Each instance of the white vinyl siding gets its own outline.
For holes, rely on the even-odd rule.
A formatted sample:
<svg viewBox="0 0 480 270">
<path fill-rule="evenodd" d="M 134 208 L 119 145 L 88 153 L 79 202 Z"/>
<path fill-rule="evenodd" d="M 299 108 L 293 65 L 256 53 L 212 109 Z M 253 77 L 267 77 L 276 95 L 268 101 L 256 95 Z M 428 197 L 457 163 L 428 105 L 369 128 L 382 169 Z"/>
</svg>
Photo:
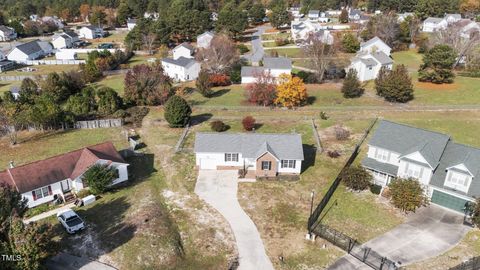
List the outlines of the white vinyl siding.
<svg viewBox="0 0 480 270">
<path fill-rule="evenodd" d="M 295 168 L 296 162 L 295 160 L 281 160 L 281 168 Z"/>
<path fill-rule="evenodd" d="M 420 179 L 423 177 L 424 169 L 424 168 L 425 167 L 410 163 L 406 163 L 404 174 L 405 177 L 411 177 L 416 179 Z"/>
<path fill-rule="evenodd" d="M 238 162 L 239 158 L 239 154 L 237 153 L 225 153 L 225 162 Z"/>
<path fill-rule="evenodd" d="M 375 157 L 376 160 L 383 162 L 388 162 L 390 158 L 390 152 L 386 150 L 378 148 L 376 148 Z"/>
<path fill-rule="evenodd" d="M 471 181 L 471 177 L 469 175 L 457 172 L 452 171 L 448 171 L 447 173 L 446 180 L 444 185 L 451 188 L 465 192 L 468 192 L 469 186 Z"/>
</svg>

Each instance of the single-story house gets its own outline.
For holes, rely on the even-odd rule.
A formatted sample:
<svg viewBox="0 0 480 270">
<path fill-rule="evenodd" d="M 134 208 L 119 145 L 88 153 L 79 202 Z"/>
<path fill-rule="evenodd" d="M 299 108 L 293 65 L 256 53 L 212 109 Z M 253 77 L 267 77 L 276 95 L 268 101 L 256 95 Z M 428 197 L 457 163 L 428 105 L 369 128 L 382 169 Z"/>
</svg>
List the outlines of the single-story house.
<svg viewBox="0 0 480 270">
<path fill-rule="evenodd" d="M 23 62 L 29 60 L 34 60 L 43 57 L 52 53 L 53 49 L 51 45 L 47 42 L 38 40 L 34 40 L 29 42 L 18 45 L 13 50 L 8 53 L 7 58 L 12 61 L 19 62 Z"/>
<path fill-rule="evenodd" d="M 127 22 L 127 29 L 130 30 L 134 30 L 132 29 L 136 26 L 137 22 L 136 19 L 128 19 Z"/>
<path fill-rule="evenodd" d="M 376 36 L 375 37 L 367 41 L 360 44 L 360 48 L 359 52 L 365 53 L 369 53 L 381 51 L 382 52 L 389 56 L 390 56 L 392 48 Z"/>
<path fill-rule="evenodd" d="M 179 81 L 181 82 L 194 80 L 197 78 L 201 68 L 201 64 L 192 58 L 187 58 L 182 56 L 176 59 L 168 58 L 161 59 L 161 63 L 163 68 L 166 74 L 175 81 Z"/>
<path fill-rule="evenodd" d="M 75 43 L 79 42 L 79 35 L 72 31 L 65 31 L 65 32 L 59 35 L 53 37 L 52 42 L 53 47 L 56 49 L 71 48 Z"/>
<path fill-rule="evenodd" d="M 209 31 L 207 31 L 201 34 L 202 35 L 197 36 L 197 47 L 200 48 L 205 48 L 203 49 L 210 47 L 210 44 L 215 34 Z"/>
<path fill-rule="evenodd" d="M 15 166 L 12 161 L 7 170 L 0 172 L 0 181 L 13 187 L 22 194 L 22 197 L 28 199 L 28 207 L 33 207 L 50 202 L 58 198 L 63 198 L 72 192 L 77 192 L 87 187 L 86 183 L 83 180 L 83 174 L 92 166 L 96 164 L 105 164 L 117 171 L 117 177 L 113 182 L 114 185 L 128 180 L 128 172 L 127 168 L 129 165 L 119 154 L 111 142 L 105 142 L 42 160 L 19 166 Z"/>
<path fill-rule="evenodd" d="M 196 166 L 200 169 L 211 169 L 215 170 L 228 169 L 244 169 L 253 173 L 258 177 L 271 177 L 282 174 L 300 174 L 302 165 L 304 158 L 302 140 L 300 134 L 271 134 L 249 133 L 196 133 L 194 149 L 196 157 Z"/>
<path fill-rule="evenodd" d="M 308 16 L 307 16 L 309 20 L 313 21 L 317 21 L 320 17 L 320 10 L 311 10 L 308 12 Z"/>
<path fill-rule="evenodd" d="M 374 177 L 374 183 L 383 187 L 387 186 L 395 177 L 410 178 L 418 180 L 424 189 L 425 193 L 430 199 L 432 203 L 463 213 L 468 205 L 480 196 L 480 149 L 454 142 L 449 135 L 383 120 L 379 124 L 368 144 L 368 151 L 367 156 L 362 162 L 363 167 L 371 171 Z"/>
<path fill-rule="evenodd" d="M 14 40 L 17 38 L 17 34 L 15 30 L 13 28 L 2 25 L 0 25 L 0 41 L 9 41 Z"/>
<path fill-rule="evenodd" d="M 428 18 L 424 20 L 422 30 L 424 32 L 430 32 L 428 33 L 434 32 L 439 30 L 447 28 L 448 22 L 443 18 L 428 17 Z"/>
<path fill-rule="evenodd" d="M 177 59 L 181 57 L 189 58 L 193 58 L 193 55 L 195 51 L 195 48 L 190 44 L 186 42 L 183 43 L 177 46 L 172 50 L 173 54 L 173 59 Z"/>
<path fill-rule="evenodd" d="M 360 82 L 376 79 L 382 67 L 386 67 L 387 69 L 391 70 L 393 66 L 393 60 L 387 55 L 381 51 L 369 53 L 361 53 L 357 54 L 357 56 L 353 58 L 351 63 L 347 70 L 354 69 L 357 71 L 357 76 Z"/>
<path fill-rule="evenodd" d="M 362 15 L 363 14 L 361 10 L 357 9 L 355 9 L 351 8 L 350 10 L 349 8 L 348 16 L 350 21 L 359 21 L 361 19 Z"/>
<path fill-rule="evenodd" d="M 263 60 L 263 66 L 242 66 L 241 71 L 241 84 L 251 83 L 255 82 L 258 75 L 265 73 L 269 73 L 275 80 L 282 74 L 291 74 L 292 66 L 292 62 L 289 58 L 281 57 L 265 57 Z"/>
<path fill-rule="evenodd" d="M 89 39 L 93 39 L 100 38 L 104 37 L 105 33 L 101 27 L 98 27 L 90 25 L 88 26 L 83 26 L 79 31 L 79 36 L 82 38 Z"/>
</svg>

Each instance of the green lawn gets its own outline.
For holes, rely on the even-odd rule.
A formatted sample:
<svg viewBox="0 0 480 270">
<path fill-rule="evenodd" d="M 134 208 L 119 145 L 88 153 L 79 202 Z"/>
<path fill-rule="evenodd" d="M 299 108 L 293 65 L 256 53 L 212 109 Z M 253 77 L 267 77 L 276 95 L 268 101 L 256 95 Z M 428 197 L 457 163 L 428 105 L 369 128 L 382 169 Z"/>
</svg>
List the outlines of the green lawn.
<svg viewBox="0 0 480 270">
<path fill-rule="evenodd" d="M 267 33 L 262 35 L 261 38 L 263 40 L 275 40 L 277 38 L 290 38 L 291 36 L 290 32 L 287 32 L 283 33 Z"/>
<path fill-rule="evenodd" d="M 123 133 L 123 129 L 119 128 L 106 128 L 104 129 L 84 129 L 64 131 L 48 132 L 19 132 L 19 142 L 16 146 L 11 147 L 7 138 L 0 138 L 0 147 L 2 153 L 0 156 L 0 164 L 7 164 L 12 160 L 18 165 L 43 159 L 87 146 L 96 144 L 111 140 L 119 150 L 126 148 L 128 144 Z M 0 165 L 0 168 L 4 168 L 5 166 Z"/>
<path fill-rule="evenodd" d="M 298 48 L 283 48 L 269 49 L 268 47 L 266 48 L 265 49 L 265 53 L 266 55 L 270 55 L 273 51 L 276 51 L 278 53 L 279 57 L 284 57 L 293 58 L 304 57 L 302 49 Z"/>
<path fill-rule="evenodd" d="M 114 75 L 108 76 L 99 81 L 93 84 L 97 87 L 102 87 L 102 86 L 111 88 L 118 92 L 120 96 L 123 96 L 124 92 L 124 82 L 125 74 L 117 74 L 119 75 Z"/>
<path fill-rule="evenodd" d="M 6 92 L 10 90 L 12 86 L 19 86 L 21 85 L 21 81 L 15 81 L 3 82 L 3 80 L 0 84 L 0 96 L 2 96 L 4 92 Z"/>
<path fill-rule="evenodd" d="M 26 75 L 31 76 L 40 75 L 44 75 L 48 74 L 52 72 L 56 72 L 59 73 L 65 71 L 65 72 L 79 69 L 78 65 L 37 65 L 35 66 L 31 66 L 29 67 L 37 70 L 35 71 L 30 72 L 20 71 L 19 69 L 2 72 L 1 75 L 12 76 Z"/>
</svg>

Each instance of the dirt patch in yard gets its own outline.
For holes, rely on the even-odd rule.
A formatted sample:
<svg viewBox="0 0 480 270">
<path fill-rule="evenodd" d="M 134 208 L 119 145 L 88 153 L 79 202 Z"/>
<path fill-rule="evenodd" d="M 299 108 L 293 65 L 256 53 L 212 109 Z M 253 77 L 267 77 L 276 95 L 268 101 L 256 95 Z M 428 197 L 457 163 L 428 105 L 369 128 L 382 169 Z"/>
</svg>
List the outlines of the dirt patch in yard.
<svg viewBox="0 0 480 270">
<path fill-rule="evenodd" d="M 453 90 L 457 90 L 460 88 L 459 87 L 456 83 L 446 84 L 437 84 L 425 82 L 417 82 L 419 81 L 413 83 L 416 89 L 429 90 L 449 91 Z"/>
</svg>

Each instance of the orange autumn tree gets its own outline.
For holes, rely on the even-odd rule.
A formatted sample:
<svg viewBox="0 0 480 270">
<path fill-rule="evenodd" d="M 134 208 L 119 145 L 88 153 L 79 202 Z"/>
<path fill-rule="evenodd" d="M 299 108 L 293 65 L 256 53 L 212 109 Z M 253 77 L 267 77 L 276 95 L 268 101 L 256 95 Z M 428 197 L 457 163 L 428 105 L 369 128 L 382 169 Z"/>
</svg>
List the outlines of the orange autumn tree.
<svg viewBox="0 0 480 270">
<path fill-rule="evenodd" d="M 306 87 L 302 79 L 298 77 L 294 77 L 288 74 L 281 74 L 279 78 L 279 83 L 277 87 L 277 97 L 275 103 L 283 106 L 289 108 L 291 108 L 303 105 L 307 100 L 308 96 L 307 94 Z"/>
</svg>

